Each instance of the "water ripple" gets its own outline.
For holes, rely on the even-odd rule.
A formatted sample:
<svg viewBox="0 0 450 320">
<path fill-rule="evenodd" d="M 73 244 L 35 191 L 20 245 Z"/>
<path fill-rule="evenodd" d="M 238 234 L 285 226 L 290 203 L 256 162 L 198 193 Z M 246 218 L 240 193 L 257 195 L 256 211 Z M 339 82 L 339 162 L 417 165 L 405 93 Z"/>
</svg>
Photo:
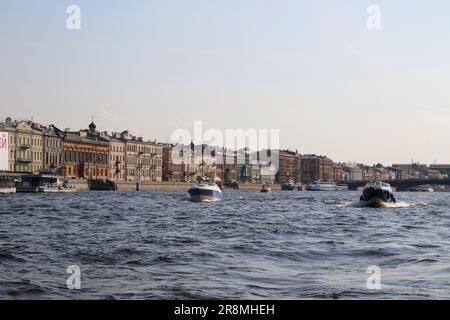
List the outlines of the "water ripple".
<svg viewBox="0 0 450 320">
<path fill-rule="evenodd" d="M 329 193 L 283 192 L 276 191 L 266 194 L 250 191 L 224 192 L 224 202 L 208 204 L 190 203 L 186 192 L 121 192 L 114 193 L 102 192 L 96 193 L 17 195 L 0 197 L 0 286 L 0 299 L 220 299 L 347 299 L 388 298 L 411 299 L 450 298 L 449 280 L 450 276 L 449 197 L 440 193 L 428 194 L 398 193 L 399 201 L 405 205 L 375 210 L 347 206 L 360 196 L 355 192 Z M 79 265 L 82 271 L 82 290 L 76 292 L 66 289 L 67 269 L 71 265 Z M 382 271 L 382 289 L 375 292 L 366 288 L 367 266 L 378 265 Z"/>
</svg>

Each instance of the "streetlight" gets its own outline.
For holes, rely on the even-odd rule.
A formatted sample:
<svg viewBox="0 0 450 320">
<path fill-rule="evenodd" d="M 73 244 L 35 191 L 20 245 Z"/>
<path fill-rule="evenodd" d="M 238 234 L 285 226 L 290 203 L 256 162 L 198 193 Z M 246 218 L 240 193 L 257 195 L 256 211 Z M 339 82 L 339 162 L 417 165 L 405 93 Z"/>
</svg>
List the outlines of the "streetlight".
<svg viewBox="0 0 450 320">
<path fill-rule="evenodd" d="M 136 186 L 136 191 L 139 191 L 140 175 L 140 170 L 142 166 L 141 167 L 140 158 L 142 156 L 143 152 L 139 151 L 137 155 L 137 167 L 136 165 L 137 174 L 136 179 L 137 177 Z"/>
</svg>

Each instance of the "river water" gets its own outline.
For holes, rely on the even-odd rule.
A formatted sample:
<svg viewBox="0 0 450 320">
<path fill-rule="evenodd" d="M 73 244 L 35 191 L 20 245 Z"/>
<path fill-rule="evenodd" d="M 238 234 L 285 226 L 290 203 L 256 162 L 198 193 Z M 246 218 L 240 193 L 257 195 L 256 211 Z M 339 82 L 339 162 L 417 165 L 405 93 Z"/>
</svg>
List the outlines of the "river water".
<svg viewBox="0 0 450 320">
<path fill-rule="evenodd" d="M 21 194 L 0 196 L 0 299 L 282 299 L 433 299 L 450 298 L 450 195 L 446 193 L 397 193 L 399 204 L 392 208 L 375 209 L 354 207 L 350 202 L 360 197 L 356 192 L 327 193 L 276 191 L 266 194 L 254 191 L 225 191 L 222 203 L 194 203 L 189 201 L 187 192 L 154 192 L 83 192 L 68 194 Z M 81 269 L 81 290 L 69 290 L 66 284 L 69 274 L 66 269 L 73 264 Z M 367 288 L 368 266 L 378 266 L 381 288 Z"/>
</svg>

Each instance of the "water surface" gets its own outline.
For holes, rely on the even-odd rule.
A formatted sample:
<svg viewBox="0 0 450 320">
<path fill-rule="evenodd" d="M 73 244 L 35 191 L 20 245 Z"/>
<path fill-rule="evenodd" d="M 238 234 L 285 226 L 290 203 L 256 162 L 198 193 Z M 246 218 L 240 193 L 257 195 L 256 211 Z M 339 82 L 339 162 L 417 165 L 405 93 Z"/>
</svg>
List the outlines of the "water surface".
<svg viewBox="0 0 450 320">
<path fill-rule="evenodd" d="M 0 299 L 282 299 L 425 299 L 450 298 L 450 197 L 448 193 L 396 193 L 401 205 L 383 209 L 355 208 L 348 204 L 359 197 L 359 193 L 351 192 L 331 193 L 287 191 L 276 191 L 266 194 L 254 191 L 229 191 L 224 193 L 224 201 L 216 203 L 194 203 L 189 201 L 187 192 L 82 192 L 71 194 L 19 194 L 0 197 Z M 81 290 L 68 290 L 66 268 L 77 264 L 81 269 Z M 381 268 L 381 290 L 367 290 L 367 268 L 373 264 Z"/>
</svg>

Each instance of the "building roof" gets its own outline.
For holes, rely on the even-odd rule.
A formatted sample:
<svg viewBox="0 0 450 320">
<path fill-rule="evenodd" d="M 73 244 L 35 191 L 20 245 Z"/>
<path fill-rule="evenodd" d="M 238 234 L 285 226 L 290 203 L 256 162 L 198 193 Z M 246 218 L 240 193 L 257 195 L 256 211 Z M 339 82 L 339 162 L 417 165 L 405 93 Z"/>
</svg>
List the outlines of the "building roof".
<svg viewBox="0 0 450 320">
<path fill-rule="evenodd" d="M 88 135 L 84 137 L 79 134 L 70 132 L 71 133 L 65 133 L 64 135 L 64 139 L 69 141 L 73 141 L 83 143 L 92 144 L 109 145 L 107 141 L 105 141 L 102 139 L 97 139 L 100 137 L 96 136 L 95 137 Z"/>
</svg>

